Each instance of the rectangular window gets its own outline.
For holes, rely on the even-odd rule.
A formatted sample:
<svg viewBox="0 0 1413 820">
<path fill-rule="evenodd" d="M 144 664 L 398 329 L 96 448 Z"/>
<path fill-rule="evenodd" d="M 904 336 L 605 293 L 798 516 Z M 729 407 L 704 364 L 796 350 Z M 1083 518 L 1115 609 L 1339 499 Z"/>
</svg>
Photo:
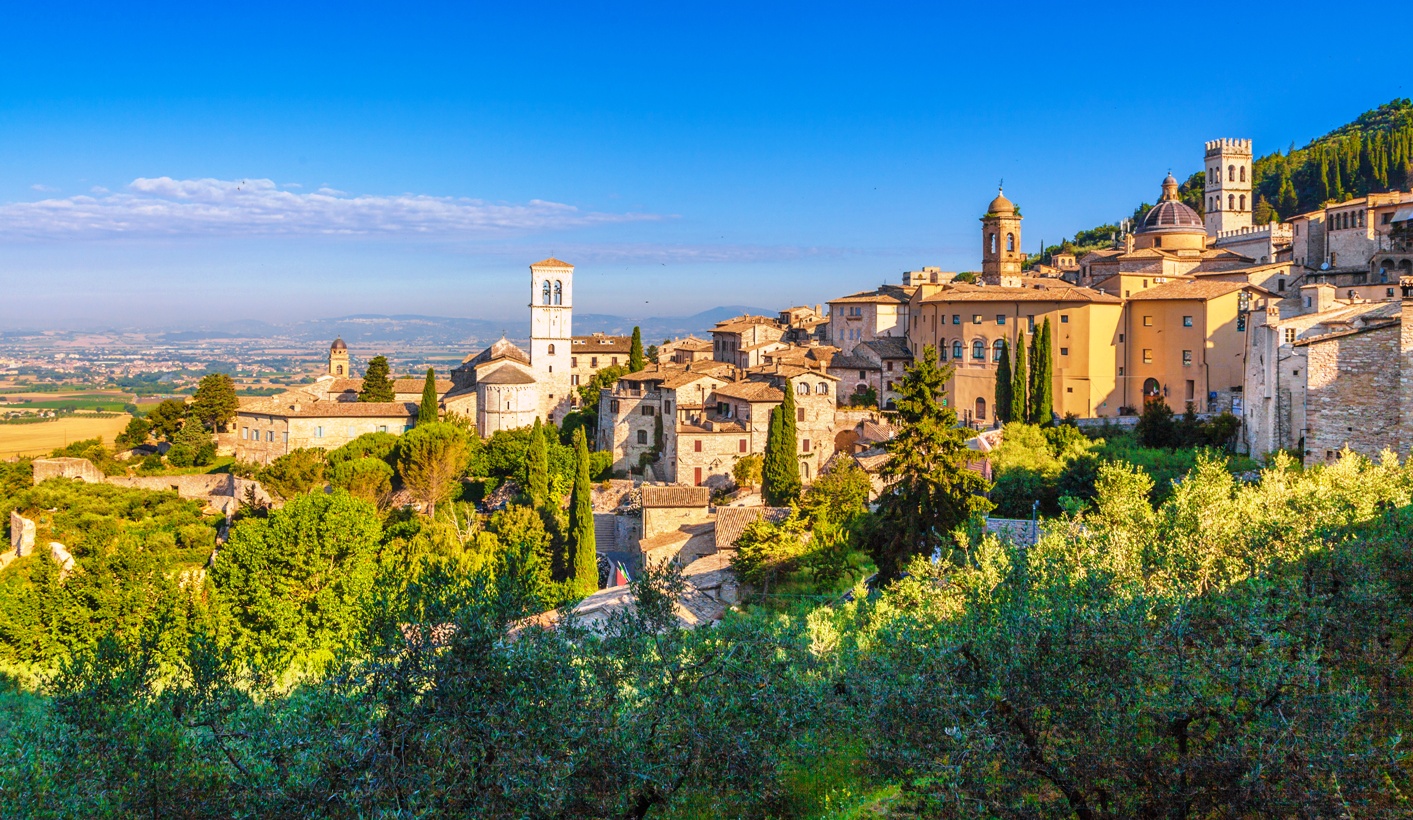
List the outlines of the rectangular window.
<svg viewBox="0 0 1413 820">
<path fill-rule="evenodd" d="M 274 430 L 270 430 L 266 432 L 266 442 L 273 442 L 274 438 Z"/>
<path fill-rule="evenodd" d="M 249 427 L 242 427 L 241 434 L 242 439 L 248 439 Z"/>
<path fill-rule="evenodd" d="M 1284 328 L 1284 338 L 1286 344 L 1290 344 L 1296 341 L 1296 337 L 1297 333 L 1296 329 L 1292 327 Z"/>
<path fill-rule="evenodd" d="M 1151 327 L 1153 324 L 1153 317 L 1150 315 L 1145 315 L 1142 322 L 1143 326 L 1147 327 Z"/>
<path fill-rule="evenodd" d="M 702 442 L 699 438 L 698 440 L 694 440 L 694 452 L 702 452 Z"/>
<path fill-rule="evenodd" d="M 578 361 L 577 357 L 571 357 L 571 367 L 578 368 Z"/>
<path fill-rule="evenodd" d="M 893 362 L 890 361 L 886 363 L 886 368 L 887 372 L 893 372 Z"/>
<path fill-rule="evenodd" d="M 672 401 L 664 401 L 663 411 L 664 415 L 672 413 Z"/>
<path fill-rule="evenodd" d="M 598 357 L 594 356 L 596 357 L 591 357 L 590 362 L 590 368 L 598 368 Z"/>
<path fill-rule="evenodd" d="M 952 325 L 961 325 L 961 316 L 955 313 L 952 317 Z"/>
<path fill-rule="evenodd" d="M 1060 314 L 1060 323 L 1065 324 L 1069 323 L 1069 318 L 1068 314 Z"/>
<path fill-rule="evenodd" d="M 287 444 L 289 439 L 289 434 L 287 430 L 282 433 L 282 438 L 284 443 Z"/>
<path fill-rule="evenodd" d="M 1143 357 L 1143 363 L 1147 364 L 1151 364 L 1153 362 L 1152 351 L 1151 349 L 1143 349 L 1142 353 Z"/>
<path fill-rule="evenodd" d="M 641 408 L 641 415 L 646 416 L 653 416 L 655 409 L 652 405 L 643 405 Z"/>
<path fill-rule="evenodd" d="M 861 370 L 858 373 L 858 377 L 861 381 L 866 379 L 866 372 Z"/>
<path fill-rule="evenodd" d="M 982 316 L 978 314 L 972 316 L 972 323 L 978 325 L 982 323 Z"/>
<path fill-rule="evenodd" d="M 315 431 L 315 438 L 322 438 L 324 434 L 324 428 L 321 426 L 316 426 Z"/>
<path fill-rule="evenodd" d="M 389 428 L 385 425 L 379 425 L 378 432 L 383 433 L 387 433 Z"/>
<path fill-rule="evenodd" d="M 1118 334 L 1118 342 L 1121 342 L 1120 343 L 1124 342 L 1124 335 L 1125 334 L 1122 333 Z"/>
<path fill-rule="evenodd" d="M 1280 292 L 1284 292 L 1286 289 L 1286 279 L 1278 279 L 1278 285 L 1277 290 Z"/>
<path fill-rule="evenodd" d="M 1121 377 L 1124 376 L 1124 367 L 1120 366 L 1119 365 L 1117 375 Z"/>
<path fill-rule="evenodd" d="M 643 430 L 637 430 L 637 443 L 640 445 L 647 445 L 647 431 Z"/>
<path fill-rule="evenodd" d="M 615 356 L 611 358 L 611 362 L 612 366 L 616 366 L 619 364 L 619 360 L 617 356 Z"/>
<path fill-rule="evenodd" d="M 610 408 L 611 412 L 616 413 L 620 411 L 620 404 L 618 400 L 611 400 L 610 404 Z"/>
<path fill-rule="evenodd" d="M 803 439 L 802 442 L 803 452 L 810 452 L 810 439 Z"/>
<path fill-rule="evenodd" d="M 1034 315 L 1027 315 L 1028 328 L 1028 332 L 1033 333 L 1035 332 L 1035 319 Z"/>
<path fill-rule="evenodd" d="M 1193 401 L 1195 398 L 1195 380 L 1186 380 L 1185 391 L 1185 400 L 1189 402 Z"/>
<path fill-rule="evenodd" d="M 1189 315 L 1185 315 L 1183 318 L 1183 327 L 1193 327 L 1193 317 Z"/>
<path fill-rule="evenodd" d="M 797 408 L 797 422 L 805 422 L 805 408 Z"/>
<path fill-rule="evenodd" d="M 1183 366 L 1191 366 L 1193 363 L 1193 355 L 1191 350 L 1182 350 L 1182 362 Z"/>
<path fill-rule="evenodd" d="M 1067 356 L 1069 352 L 1067 347 L 1061 347 L 1060 350 L 1060 355 L 1065 356 Z"/>
<path fill-rule="evenodd" d="M 699 487 L 702 483 L 702 467 L 696 467 L 694 471 L 694 484 Z"/>
<path fill-rule="evenodd" d="M 747 439 L 740 439 L 738 443 L 738 451 L 741 453 L 747 453 Z"/>
<path fill-rule="evenodd" d="M 996 324 L 1000 325 L 1004 325 L 1006 322 L 1006 316 L 1003 314 L 998 314 L 996 318 Z"/>
</svg>

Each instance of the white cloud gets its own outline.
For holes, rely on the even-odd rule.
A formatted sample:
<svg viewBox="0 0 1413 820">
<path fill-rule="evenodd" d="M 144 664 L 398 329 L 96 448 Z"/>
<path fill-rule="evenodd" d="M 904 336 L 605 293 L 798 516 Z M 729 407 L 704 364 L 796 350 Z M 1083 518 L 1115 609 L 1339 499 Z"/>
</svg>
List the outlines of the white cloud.
<svg viewBox="0 0 1413 820">
<path fill-rule="evenodd" d="M 325 186 L 312 193 L 298 193 L 267 179 L 223 180 L 219 179 L 136 178 L 124 191 L 114 193 L 98 187 L 89 195 L 0 204 L 0 235 L 45 238 L 137 236 L 431 236 L 473 238 L 518 232 L 552 230 L 664 218 L 654 214 L 590 212 L 565 204 L 535 199 L 523 204 L 489 202 L 470 198 L 405 194 L 392 196 L 350 195 Z"/>
<path fill-rule="evenodd" d="M 37 183 L 30 186 L 31 189 L 38 192 L 45 193 L 58 192 L 58 188 L 40 183 Z"/>
</svg>

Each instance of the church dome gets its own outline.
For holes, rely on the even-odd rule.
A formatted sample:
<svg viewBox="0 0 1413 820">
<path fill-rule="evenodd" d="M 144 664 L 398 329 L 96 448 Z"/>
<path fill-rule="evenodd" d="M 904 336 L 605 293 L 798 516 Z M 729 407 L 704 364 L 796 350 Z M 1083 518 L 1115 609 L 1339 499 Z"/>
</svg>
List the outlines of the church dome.
<svg viewBox="0 0 1413 820">
<path fill-rule="evenodd" d="M 1205 225 L 1201 216 L 1191 207 L 1180 201 L 1178 191 L 1178 181 L 1169 173 L 1163 182 L 1163 194 L 1159 203 L 1148 211 L 1137 231 L 1139 233 L 1175 233 L 1180 232 L 1205 233 Z"/>
<path fill-rule="evenodd" d="M 332 344 L 330 350 L 333 351 L 347 351 L 347 344 L 340 338 L 336 338 Z"/>
<path fill-rule="evenodd" d="M 998 195 L 990 203 L 988 207 L 987 214 L 1013 215 L 1015 208 L 1013 203 L 1003 195 L 1002 191 L 998 187 Z"/>
</svg>

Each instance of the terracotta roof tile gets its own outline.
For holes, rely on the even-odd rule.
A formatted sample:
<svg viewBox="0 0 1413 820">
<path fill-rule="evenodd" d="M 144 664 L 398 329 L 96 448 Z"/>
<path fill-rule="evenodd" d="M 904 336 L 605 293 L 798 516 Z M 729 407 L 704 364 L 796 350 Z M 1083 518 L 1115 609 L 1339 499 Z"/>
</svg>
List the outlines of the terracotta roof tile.
<svg viewBox="0 0 1413 820">
<path fill-rule="evenodd" d="M 1164 284 L 1132 295 L 1129 301 L 1172 300 L 1208 300 L 1253 287 L 1244 282 L 1196 281 L 1183 280 Z"/>
<path fill-rule="evenodd" d="M 721 386 L 716 389 L 715 395 L 744 400 L 748 402 L 759 403 L 771 402 L 776 403 L 783 402 L 784 396 L 781 390 L 763 381 L 742 381 Z"/>
<path fill-rule="evenodd" d="M 775 523 L 785 520 L 791 512 L 790 508 L 754 506 L 755 507 L 721 507 L 716 510 L 716 546 L 718 550 L 733 549 L 747 526 L 756 521 L 763 519 Z"/>
<path fill-rule="evenodd" d="M 530 268 L 573 268 L 573 265 L 553 257 L 550 257 L 532 264 Z"/>
<path fill-rule="evenodd" d="M 1031 287 L 1024 288 L 962 284 L 944 286 L 938 291 L 922 298 L 922 303 L 987 302 L 1030 301 L 1047 302 L 1071 302 L 1121 304 L 1122 300 L 1117 297 L 1089 288 L 1065 285 L 1035 288 Z"/>
<path fill-rule="evenodd" d="M 662 486 L 645 485 L 641 488 L 643 508 L 707 507 L 710 502 L 710 489 L 703 486 L 686 486 L 682 485 Z"/>
</svg>

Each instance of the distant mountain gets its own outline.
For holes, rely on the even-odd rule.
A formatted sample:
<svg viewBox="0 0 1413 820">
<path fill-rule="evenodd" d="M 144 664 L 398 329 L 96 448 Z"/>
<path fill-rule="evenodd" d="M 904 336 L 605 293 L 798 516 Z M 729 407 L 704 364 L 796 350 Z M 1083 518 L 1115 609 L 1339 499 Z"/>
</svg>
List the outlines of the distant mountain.
<svg viewBox="0 0 1413 820">
<path fill-rule="evenodd" d="M 515 340 L 526 340 L 529 333 L 527 316 L 510 321 L 402 314 L 398 315 L 357 314 L 346 316 L 309 320 L 283 325 L 247 320 L 217 323 L 198 329 L 173 330 L 162 334 L 161 339 L 168 342 L 282 337 L 306 344 L 326 344 L 336 337 L 358 347 L 397 345 L 440 346 L 463 349 L 487 343 L 503 335 Z M 607 314 L 577 314 L 574 318 L 574 332 L 581 335 L 598 332 L 614 335 L 629 335 L 635 325 L 640 327 L 646 344 L 693 334 L 707 338 L 712 327 L 720 321 L 744 314 L 775 315 L 776 311 L 739 305 L 714 307 L 689 316 L 630 318 Z"/>
</svg>

